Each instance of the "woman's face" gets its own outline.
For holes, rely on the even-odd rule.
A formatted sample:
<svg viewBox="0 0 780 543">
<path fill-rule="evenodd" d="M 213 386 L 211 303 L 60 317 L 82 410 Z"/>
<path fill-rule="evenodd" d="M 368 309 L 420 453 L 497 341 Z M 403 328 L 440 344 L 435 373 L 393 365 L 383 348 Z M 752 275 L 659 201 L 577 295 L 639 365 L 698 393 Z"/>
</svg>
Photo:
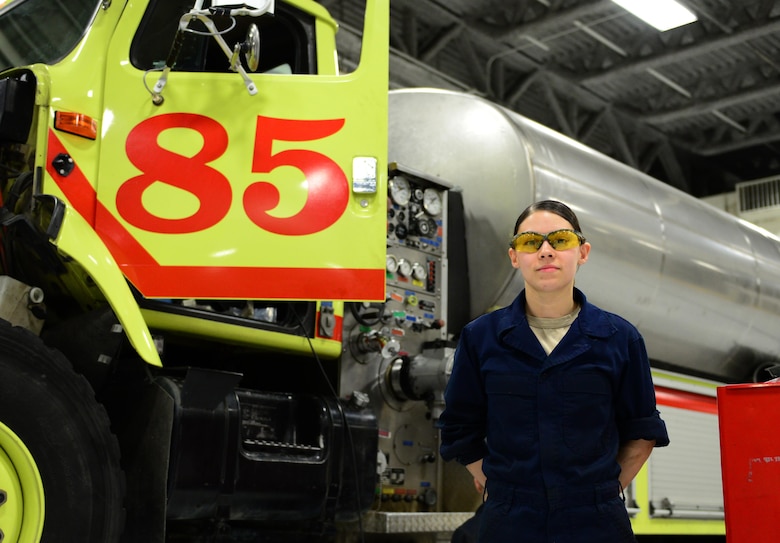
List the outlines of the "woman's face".
<svg viewBox="0 0 780 543">
<path fill-rule="evenodd" d="M 509 248 L 509 257 L 513 267 L 520 270 L 523 276 L 527 290 L 533 290 L 540 293 L 551 293 L 561 291 L 570 291 L 573 286 L 576 272 L 579 265 L 584 264 L 587 260 L 591 245 L 587 242 L 567 250 L 555 251 L 546 240 L 540 249 L 533 253 L 518 252 L 513 248 Z M 534 212 L 521 223 L 517 233 L 531 231 L 543 234 L 563 229 L 574 229 L 567 220 L 552 212 L 542 210 Z"/>
</svg>

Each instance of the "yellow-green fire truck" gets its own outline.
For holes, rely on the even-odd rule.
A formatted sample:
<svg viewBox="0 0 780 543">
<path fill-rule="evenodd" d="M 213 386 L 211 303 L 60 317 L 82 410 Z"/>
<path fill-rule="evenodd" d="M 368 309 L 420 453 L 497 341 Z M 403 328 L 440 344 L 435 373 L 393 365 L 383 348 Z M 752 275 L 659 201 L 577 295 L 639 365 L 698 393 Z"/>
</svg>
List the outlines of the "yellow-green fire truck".
<svg viewBox="0 0 780 543">
<path fill-rule="evenodd" d="M 208 540 L 260 533 L 269 541 L 328 535 L 336 521 L 351 520 L 370 506 L 376 488 L 376 418 L 358 402 L 339 402 L 332 380 L 341 351 L 344 300 L 383 300 L 385 283 L 388 2 L 371 0 L 366 4 L 363 60 L 353 73 L 339 74 L 335 52 L 336 23 L 321 5 L 309 0 L 232 2 L 221 0 L 15 0 L 0 4 L 0 317 L 0 528 L 2 541 L 114 542 L 119 541 Z"/>
</svg>

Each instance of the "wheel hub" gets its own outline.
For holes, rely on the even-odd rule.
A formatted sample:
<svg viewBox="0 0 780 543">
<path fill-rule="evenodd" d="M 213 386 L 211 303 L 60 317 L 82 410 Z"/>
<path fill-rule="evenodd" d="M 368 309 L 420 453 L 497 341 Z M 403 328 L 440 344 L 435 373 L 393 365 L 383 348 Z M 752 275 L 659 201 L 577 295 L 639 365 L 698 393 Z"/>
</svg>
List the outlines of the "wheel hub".
<svg viewBox="0 0 780 543">
<path fill-rule="evenodd" d="M 34 459 L 21 439 L 8 427 L 0 422 L 0 527 L 0 541 L 39 541 L 42 535 L 44 518 L 44 491 L 40 474 Z"/>
</svg>

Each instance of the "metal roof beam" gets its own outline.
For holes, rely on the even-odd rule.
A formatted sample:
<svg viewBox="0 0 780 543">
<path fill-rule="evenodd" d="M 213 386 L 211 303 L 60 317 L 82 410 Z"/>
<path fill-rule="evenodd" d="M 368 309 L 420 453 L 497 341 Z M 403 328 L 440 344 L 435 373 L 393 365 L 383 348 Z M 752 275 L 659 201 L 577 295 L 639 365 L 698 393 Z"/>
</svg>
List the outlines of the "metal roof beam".
<svg viewBox="0 0 780 543">
<path fill-rule="evenodd" d="M 451 25 L 444 33 L 443 33 L 436 37 L 434 41 L 420 56 L 420 60 L 424 62 L 429 62 L 440 52 L 445 48 L 463 32 L 464 28 L 463 24 Z"/>
<path fill-rule="evenodd" d="M 512 105 L 519 99 L 521 98 L 534 82 L 536 82 L 543 72 L 541 69 L 536 69 L 521 79 L 520 84 L 513 89 L 505 99 L 507 104 Z"/>
<path fill-rule="evenodd" d="M 685 47 L 670 53 L 663 53 L 639 60 L 630 60 L 616 67 L 591 76 L 580 78 L 578 84 L 588 86 L 596 86 L 616 79 L 621 77 L 625 77 L 673 63 L 681 63 L 702 55 L 725 48 L 741 45 L 754 39 L 777 33 L 780 29 L 780 19 L 767 23 L 763 23 L 748 30 L 733 33 L 725 37 L 718 37 L 701 41 L 697 44 Z"/>
<path fill-rule="evenodd" d="M 709 157 L 740 150 L 745 148 L 757 146 L 780 141 L 780 133 L 776 132 L 768 131 L 762 134 L 755 135 L 752 137 L 740 139 L 735 139 L 731 141 L 716 145 L 704 145 L 694 148 L 692 152 Z"/>
<path fill-rule="evenodd" d="M 685 107 L 652 114 L 645 115 L 638 117 L 640 121 L 655 125 L 659 125 L 677 121 L 685 118 L 712 113 L 714 111 L 750 102 L 778 96 L 780 93 L 780 84 L 773 84 L 756 89 L 741 93 L 736 93 L 728 96 L 715 99 L 697 102 Z"/>
<path fill-rule="evenodd" d="M 473 43 L 466 36 L 461 36 L 457 43 L 458 43 L 460 49 L 466 64 L 474 80 L 478 83 L 480 90 L 485 91 L 489 84 L 487 75 L 482 62 L 480 61 Z"/>
<path fill-rule="evenodd" d="M 601 11 L 614 11 L 620 8 L 610 0 L 595 0 L 595 1 L 580 3 L 571 9 L 558 11 L 551 11 L 544 17 L 519 25 L 514 25 L 510 28 L 502 29 L 476 21 L 469 21 L 469 26 L 478 32 L 489 35 L 495 40 L 516 42 L 529 35 L 539 38 L 549 36 L 553 31 L 565 26 L 574 26 L 575 22 Z M 618 16 L 623 15 L 618 12 Z"/>
</svg>

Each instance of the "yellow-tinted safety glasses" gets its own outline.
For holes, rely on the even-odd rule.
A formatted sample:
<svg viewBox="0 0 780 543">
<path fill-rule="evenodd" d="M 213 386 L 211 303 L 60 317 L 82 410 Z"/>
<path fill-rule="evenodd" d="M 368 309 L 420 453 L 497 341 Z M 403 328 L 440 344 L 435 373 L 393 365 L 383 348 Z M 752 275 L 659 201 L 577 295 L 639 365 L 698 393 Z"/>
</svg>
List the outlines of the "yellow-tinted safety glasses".
<svg viewBox="0 0 780 543">
<path fill-rule="evenodd" d="M 551 247 L 557 251 L 567 250 L 578 246 L 586 241 L 582 234 L 576 231 L 569 229 L 562 229 L 543 234 L 531 231 L 521 232 L 514 236 L 510 242 L 510 247 L 519 252 L 530 253 L 537 252 L 546 240 Z"/>
</svg>

